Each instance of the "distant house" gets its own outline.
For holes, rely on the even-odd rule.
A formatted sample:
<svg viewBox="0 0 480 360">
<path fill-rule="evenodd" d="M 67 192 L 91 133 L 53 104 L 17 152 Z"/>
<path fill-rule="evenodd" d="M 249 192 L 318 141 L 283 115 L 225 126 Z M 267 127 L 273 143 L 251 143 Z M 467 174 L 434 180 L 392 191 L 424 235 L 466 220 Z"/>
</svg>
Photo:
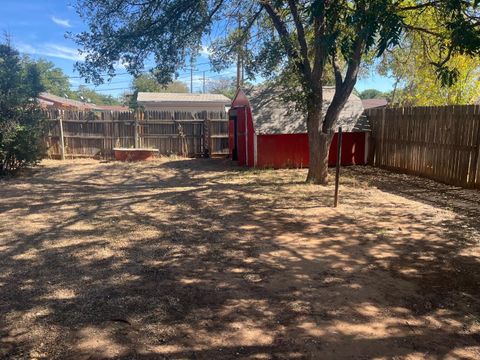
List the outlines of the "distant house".
<svg viewBox="0 0 480 360">
<path fill-rule="evenodd" d="M 165 93 L 143 92 L 139 92 L 137 98 L 137 102 L 139 106 L 146 110 L 169 111 L 202 112 L 201 111 L 225 112 L 227 107 L 231 105 L 231 100 L 225 96 L 220 94 L 208 94 L 186 93 Z"/>
<path fill-rule="evenodd" d="M 98 105 L 65 98 L 48 93 L 44 92 L 39 94 L 38 99 L 40 106 L 47 108 L 48 107 L 53 107 L 57 109 L 66 110 L 96 111 L 129 111 L 129 108 L 125 106 L 115 105 Z"/>
<path fill-rule="evenodd" d="M 388 103 L 387 99 L 383 98 L 378 98 L 380 99 L 368 99 L 362 100 L 362 104 L 365 111 L 366 110 L 377 108 L 383 108 L 387 106 L 389 104 Z"/>
</svg>

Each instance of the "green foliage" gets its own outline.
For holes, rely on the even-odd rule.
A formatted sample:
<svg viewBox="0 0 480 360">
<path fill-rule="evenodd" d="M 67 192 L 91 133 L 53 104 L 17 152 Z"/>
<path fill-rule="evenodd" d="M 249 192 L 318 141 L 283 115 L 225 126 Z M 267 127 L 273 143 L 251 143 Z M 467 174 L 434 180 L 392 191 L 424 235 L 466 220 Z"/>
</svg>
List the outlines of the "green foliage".
<svg viewBox="0 0 480 360">
<path fill-rule="evenodd" d="M 36 164 L 42 155 L 42 147 L 41 138 L 45 125 L 36 101 L 37 94 L 43 90 L 40 77 L 40 72 L 36 65 L 27 59 L 22 59 L 17 51 L 7 42 L 0 44 L 0 174 L 12 173 L 23 167 Z"/>
<path fill-rule="evenodd" d="M 375 99 L 384 98 L 388 97 L 388 94 L 382 92 L 376 89 L 367 89 L 358 94 L 358 95 L 362 100 L 367 99 Z"/>
<path fill-rule="evenodd" d="M 71 91 L 69 98 L 80 101 L 97 104 L 98 105 L 119 105 L 120 101 L 111 95 L 107 95 L 99 93 L 81 84 L 76 91 Z"/>
<path fill-rule="evenodd" d="M 71 89 L 69 78 L 60 68 L 56 67 L 54 63 L 44 59 L 33 60 L 27 57 L 23 59 L 24 62 L 36 67 L 40 77 L 40 82 L 45 92 L 62 97 L 66 97 L 73 100 L 86 101 L 100 105 L 116 105 L 120 104 L 119 100 L 110 95 L 105 95 L 88 88 L 82 85 L 76 90 Z"/>
<path fill-rule="evenodd" d="M 213 80 L 209 81 L 207 85 L 207 92 L 215 94 L 221 94 L 231 99 L 233 99 L 237 91 L 236 86 L 236 78 L 220 78 Z M 248 83 L 243 85 L 248 88 Z"/>
<path fill-rule="evenodd" d="M 137 98 L 138 92 L 159 92 L 182 93 L 187 93 L 190 91 L 188 87 L 184 82 L 180 81 L 173 81 L 167 84 L 161 84 L 157 79 L 154 74 L 149 73 L 145 73 L 138 76 L 133 80 L 132 86 L 133 94 L 125 98 L 125 102 L 130 108 L 134 109 L 138 108 Z"/>
<path fill-rule="evenodd" d="M 40 80 L 45 92 L 46 92 L 62 97 L 66 95 L 70 97 L 72 93 L 68 76 L 64 73 L 62 69 L 55 67 L 55 64 L 47 60 L 43 59 L 39 59 L 31 62 L 37 67 L 40 76 Z"/>
<path fill-rule="evenodd" d="M 406 13 L 403 21 L 410 26 L 433 29 L 429 32 L 408 31 L 403 38 L 401 45 L 385 53 L 379 66 L 379 72 L 383 75 L 394 77 L 396 84 L 395 89 L 392 93 L 392 103 L 396 105 L 411 106 L 424 106 L 466 104 L 476 102 L 480 96 L 480 58 L 474 55 L 475 39 L 465 43 L 465 49 L 455 52 L 456 47 L 451 44 L 464 36 L 458 34 L 457 21 L 454 21 L 456 25 L 446 24 L 438 20 L 438 13 L 432 8 L 427 8 L 419 13 Z M 470 28 L 465 28 L 470 38 L 473 34 Z M 455 39 L 448 40 L 447 34 L 451 32 Z"/>
<path fill-rule="evenodd" d="M 148 73 L 142 74 L 135 78 L 132 85 L 133 91 L 138 92 L 160 92 L 183 93 L 187 93 L 190 91 L 188 87 L 184 82 L 180 81 L 173 81 L 165 85 L 161 84 L 156 78 L 153 74 Z"/>
<path fill-rule="evenodd" d="M 117 62 L 124 63 L 131 74 L 138 75 L 143 71 L 146 61 L 153 58 L 155 62 L 153 71 L 158 82 L 164 84 L 171 82 L 177 71 L 193 61 L 202 45 L 202 39 L 210 34 L 214 24 L 217 28 L 216 37 L 210 46 L 212 64 L 220 71 L 236 61 L 236 54 L 240 53 L 244 61 L 247 79 L 259 75 L 270 78 L 289 71 L 284 77 L 298 85 L 286 84 L 287 88 L 299 88 L 298 101 L 311 104 L 319 102 L 314 95 L 321 85 L 337 83 L 342 103 L 351 92 L 361 69 L 361 63 L 398 46 L 408 33 L 436 33 L 439 27 L 443 30 L 436 35 L 436 43 L 444 47 L 448 53 L 479 54 L 480 36 L 475 13 L 479 8 L 475 1 L 433 0 L 421 3 L 411 0 L 394 1 L 387 0 L 287 2 L 249 0 L 240 2 L 213 0 L 184 0 L 131 2 L 122 0 L 77 0 L 77 9 L 89 26 L 89 30 L 72 36 L 86 51 L 86 62 L 77 64 L 80 73 L 95 83 L 103 82 L 102 73 L 114 74 Z M 443 56 L 430 64 L 444 83 L 456 81 L 456 71 L 447 67 Z M 423 27 L 410 21 L 427 10 L 434 13 L 436 22 Z M 238 24 L 238 14 L 242 15 Z"/>
</svg>

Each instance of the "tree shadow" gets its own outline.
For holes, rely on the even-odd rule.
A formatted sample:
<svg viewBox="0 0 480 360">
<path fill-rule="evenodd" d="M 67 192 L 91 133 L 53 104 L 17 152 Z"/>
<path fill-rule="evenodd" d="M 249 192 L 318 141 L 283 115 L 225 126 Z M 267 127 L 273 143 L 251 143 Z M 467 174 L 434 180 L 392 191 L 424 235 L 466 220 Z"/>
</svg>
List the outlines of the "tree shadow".
<svg viewBox="0 0 480 360">
<path fill-rule="evenodd" d="M 421 189 L 417 183 L 369 168 L 350 168 L 343 170 L 341 208 L 331 209 L 333 188 L 302 184 L 304 170 L 256 171 L 240 169 L 223 160 L 204 159 L 130 164 L 87 161 L 51 162 L 31 176 L 6 182 L 0 191 L 3 200 L 0 206 L 0 356 L 8 358 L 29 357 L 62 358 L 163 358 L 177 359 L 248 358 L 399 358 L 411 356 L 442 358 L 475 358 L 479 349 L 479 253 L 468 229 L 480 229 L 471 217 L 480 213 L 479 207 L 445 206 L 432 185 Z M 466 192 L 461 203 L 470 204 L 475 194 Z"/>
</svg>

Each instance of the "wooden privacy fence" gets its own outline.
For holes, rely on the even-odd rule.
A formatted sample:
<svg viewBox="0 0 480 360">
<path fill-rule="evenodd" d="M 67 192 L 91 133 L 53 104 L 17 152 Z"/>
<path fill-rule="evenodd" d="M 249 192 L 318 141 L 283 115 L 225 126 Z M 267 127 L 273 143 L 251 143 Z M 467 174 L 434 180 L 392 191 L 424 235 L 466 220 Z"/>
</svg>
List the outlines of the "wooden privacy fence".
<svg viewBox="0 0 480 360">
<path fill-rule="evenodd" d="M 188 156 L 219 156 L 228 154 L 228 120 L 225 112 L 200 112 L 196 113 L 186 112 L 154 111 L 122 112 L 97 112 L 48 109 L 46 114 L 51 123 L 49 134 L 45 139 L 49 157 L 61 157 L 62 129 L 63 133 L 65 157 L 101 157 L 108 158 L 113 156 L 113 148 L 119 147 L 126 148 L 152 148 L 159 149 L 160 154 L 169 155 L 174 154 Z"/>
<path fill-rule="evenodd" d="M 383 109 L 374 109 L 366 111 L 372 126 L 373 165 L 407 173 L 426 177 L 449 184 L 458 186 L 480 188 L 480 107 L 472 104 L 467 106 L 421 107 Z"/>
</svg>

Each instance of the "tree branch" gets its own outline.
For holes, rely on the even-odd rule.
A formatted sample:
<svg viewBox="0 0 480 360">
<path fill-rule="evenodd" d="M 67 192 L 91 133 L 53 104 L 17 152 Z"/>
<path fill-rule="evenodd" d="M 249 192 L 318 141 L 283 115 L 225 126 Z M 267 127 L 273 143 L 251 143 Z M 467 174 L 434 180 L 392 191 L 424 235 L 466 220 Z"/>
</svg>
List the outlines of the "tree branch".
<svg viewBox="0 0 480 360">
<path fill-rule="evenodd" d="M 294 62 L 299 69 L 302 74 L 305 78 L 308 82 L 310 80 L 309 76 L 308 71 L 305 67 L 304 63 L 295 49 L 290 42 L 290 35 L 285 24 L 280 16 L 268 1 L 261 1 L 261 5 L 266 11 L 272 21 L 274 26 L 278 33 L 288 55 Z"/>
<path fill-rule="evenodd" d="M 425 33 L 439 38 L 443 38 L 443 36 L 439 33 L 437 33 L 431 30 L 425 28 L 413 26 L 414 25 L 409 25 L 404 23 L 405 28 L 411 30 Z"/>
<path fill-rule="evenodd" d="M 324 68 L 325 48 L 324 46 L 325 24 L 325 14 L 323 11 L 322 14 L 316 17 L 314 23 L 314 32 L 315 36 L 314 41 L 314 59 L 313 76 L 315 79 L 319 79 L 322 77 Z"/>
<path fill-rule="evenodd" d="M 343 83 L 343 80 L 339 64 L 338 63 L 336 56 L 336 52 L 332 57 L 331 59 L 335 77 L 336 91 L 340 89 L 338 88 L 341 87 Z"/>
<path fill-rule="evenodd" d="M 289 5 L 295 25 L 297 32 L 297 36 L 300 47 L 301 55 L 303 59 L 304 67 L 307 71 L 310 78 L 311 69 L 308 57 L 308 49 L 306 40 L 305 35 L 305 31 L 298 13 L 298 9 L 295 0 L 288 0 Z"/>
<path fill-rule="evenodd" d="M 335 73 L 336 81 L 336 88 L 334 96 L 331 103 L 326 112 L 322 128 L 322 132 L 329 133 L 332 131 L 335 124 L 338 119 L 339 115 L 350 95 L 356 82 L 359 70 L 364 42 L 360 37 L 357 37 L 353 54 L 348 66 L 346 74 L 340 86 L 338 81 L 341 81 L 341 75 Z M 338 66 L 335 66 L 338 72 Z"/>
<path fill-rule="evenodd" d="M 416 5 L 401 7 L 397 8 L 401 11 L 405 11 L 421 9 L 426 7 L 438 5 L 437 4 L 440 2 L 436 1 L 433 1 Z"/>
</svg>

